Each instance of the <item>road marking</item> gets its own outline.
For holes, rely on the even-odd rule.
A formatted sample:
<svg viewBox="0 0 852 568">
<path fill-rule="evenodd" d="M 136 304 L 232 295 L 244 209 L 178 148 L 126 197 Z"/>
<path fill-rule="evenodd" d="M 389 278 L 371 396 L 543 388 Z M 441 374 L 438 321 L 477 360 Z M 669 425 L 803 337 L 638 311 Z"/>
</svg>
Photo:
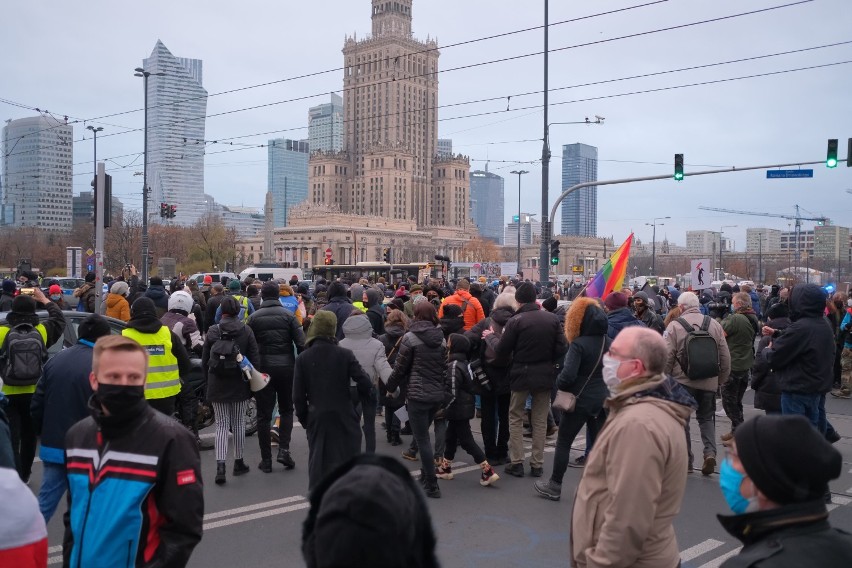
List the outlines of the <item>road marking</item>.
<svg viewBox="0 0 852 568">
<path fill-rule="evenodd" d="M 58 546 L 49 547 L 48 550 L 48 554 L 52 554 L 57 552 L 61 552 L 63 547 L 61 546 L 63 545 L 56 545 Z"/>
<path fill-rule="evenodd" d="M 228 510 L 220 511 L 208 514 L 204 516 L 204 520 L 207 521 L 215 519 L 253 511 L 275 507 L 299 501 L 303 501 L 307 497 L 299 496 L 286 497 L 287 498 L 255 504 Z"/>
<path fill-rule="evenodd" d="M 846 506 L 852 503 L 852 498 L 849 498 L 835 494 L 832 494 L 832 503 L 827 505 L 827 509 L 829 512 L 834 510 L 841 506 Z"/>
<path fill-rule="evenodd" d="M 713 539 L 708 539 L 703 542 L 689 548 L 681 552 L 680 557 L 682 562 L 687 562 L 696 558 L 725 544 L 723 542 Z"/>
<path fill-rule="evenodd" d="M 736 555 L 741 551 L 742 547 L 739 547 L 714 559 L 700 566 L 699 568 L 718 568 L 727 559 Z"/>
<path fill-rule="evenodd" d="M 259 519 L 309 508 L 310 502 L 304 502 L 285 507 L 263 511 L 244 516 L 234 517 L 204 524 L 204 531 L 235 524 L 247 522 Z"/>
</svg>

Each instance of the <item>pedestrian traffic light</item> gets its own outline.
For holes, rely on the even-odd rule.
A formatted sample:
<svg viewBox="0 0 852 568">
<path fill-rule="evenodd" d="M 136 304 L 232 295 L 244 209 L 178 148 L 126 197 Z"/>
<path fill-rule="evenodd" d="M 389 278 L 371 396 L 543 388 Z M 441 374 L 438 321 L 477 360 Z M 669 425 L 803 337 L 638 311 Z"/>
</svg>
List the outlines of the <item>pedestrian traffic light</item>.
<svg viewBox="0 0 852 568">
<path fill-rule="evenodd" d="M 560 248 L 560 244 L 559 240 L 552 240 L 550 248 L 550 264 L 553 266 L 557 266 L 559 263 Z"/>
<path fill-rule="evenodd" d="M 171 205 L 170 208 L 169 214 L 169 218 L 175 218 L 177 209 L 177 206 L 175 205 Z"/>
<path fill-rule="evenodd" d="M 391 263 L 392 257 L 392 249 L 390 248 L 384 248 L 383 251 L 383 261 L 389 264 Z"/>
<path fill-rule="evenodd" d="M 674 178 L 677 182 L 683 180 L 684 176 L 684 154 L 675 154 L 674 173 Z"/>
<path fill-rule="evenodd" d="M 829 168 L 834 168 L 837 166 L 838 156 L 838 139 L 829 139 L 828 142 L 826 165 Z"/>
</svg>

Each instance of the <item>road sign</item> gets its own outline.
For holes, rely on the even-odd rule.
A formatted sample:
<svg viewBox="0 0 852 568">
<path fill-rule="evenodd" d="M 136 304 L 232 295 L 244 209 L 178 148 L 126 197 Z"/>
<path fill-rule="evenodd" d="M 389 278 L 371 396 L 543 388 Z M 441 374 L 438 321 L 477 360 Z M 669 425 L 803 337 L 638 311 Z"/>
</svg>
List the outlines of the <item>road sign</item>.
<svg viewBox="0 0 852 568">
<path fill-rule="evenodd" d="M 86 254 L 88 257 L 92 257 L 94 255 L 94 251 L 90 248 L 86 250 Z"/>
<path fill-rule="evenodd" d="M 573 265 L 572 268 L 572 272 L 575 273 L 583 273 L 584 271 L 584 269 L 582 265 Z"/>
<path fill-rule="evenodd" d="M 694 290 L 702 290 L 711 287 L 711 279 L 709 271 L 710 263 L 709 259 L 698 259 L 691 261 L 691 288 Z"/>
<path fill-rule="evenodd" d="M 327 248 L 325 251 L 325 256 L 327 259 L 331 259 L 332 257 L 332 250 L 331 248 Z"/>
<path fill-rule="evenodd" d="M 802 178 L 813 178 L 813 169 L 797 169 L 793 170 L 767 170 L 766 175 L 767 179 L 779 179 Z"/>
</svg>

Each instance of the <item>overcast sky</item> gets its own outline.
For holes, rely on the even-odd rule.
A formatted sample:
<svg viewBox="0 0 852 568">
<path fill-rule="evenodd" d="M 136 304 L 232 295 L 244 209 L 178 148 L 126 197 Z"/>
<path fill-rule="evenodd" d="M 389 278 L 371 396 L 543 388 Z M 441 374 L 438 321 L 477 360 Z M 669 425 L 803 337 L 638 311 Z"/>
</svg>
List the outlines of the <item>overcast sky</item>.
<svg viewBox="0 0 852 568">
<path fill-rule="evenodd" d="M 344 37 L 370 33 L 370 0 L 270 1 L 237 3 L 222 0 L 148 1 L 143 4 L 92 0 L 84 2 L 5 0 L 0 41 L 0 98 L 81 120 L 126 111 L 137 111 L 93 122 L 105 128 L 98 141 L 99 159 L 108 158 L 116 193 L 130 207 L 141 207 L 141 160 L 142 132 L 121 133 L 142 127 L 142 84 L 132 73 L 160 38 L 175 56 L 203 59 L 204 86 L 211 94 L 341 67 Z M 552 127 L 551 203 L 561 186 L 561 144 L 581 142 L 599 147 L 599 180 L 672 173 L 673 153 L 684 152 L 687 171 L 721 167 L 824 160 L 827 138 L 841 138 L 841 159 L 852 134 L 852 64 L 627 96 L 619 94 L 852 61 L 852 43 L 805 52 L 643 78 L 552 91 L 550 122 L 578 121 L 598 114 L 606 118 L 604 126 L 569 125 Z M 633 229 L 642 240 L 651 240 L 651 228 L 644 225 L 655 217 L 672 216 L 656 234 L 683 245 L 687 229 L 724 229 L 743 250 L 746 226 L 788 229 L 789 220 L 704 212 L 699 205 L 792 215 L 795 203 L 842 226 L 852 226 L 852 170 L 843 164 L 833 171 L 817 164 L 813 180 L 767 180 L 764 172 L 736 173 L 599 188 L 598 195 L 598 233 L 622 241 Z M 852 41 L 852 10 L 849 0 L 816 0 L 776 10 L 550 53 L 550 88 L 560 88 Z M 507 98 L 440 109 L 439 136 L 453 138 L 455 151 L 470 155 L 472 168 L 482 169 L 490 158 L 490 170 L 506 177 L 507 219 L 517 207 L 517 177 L 507 173 L 520 167 L 532 172 L 524 178 L 522 209 L 540 213 L 542 94 L 518 95 L 543 89 L 542 55 L 440 73 L 440 105 L 513 95 L 506 113 Z M 328 92 L 342 90 L 342 71 L 209 97 L 208 115 L 311 95 L 317 97 L 207 119 L 206 140 L 236 137 L 239 143 L 262 144 L 272 137 L 307 138 L 307 108 L 326 101 Z M 551 27 L 551 50 L 783 5 L 796 0 L 670 0 L 643 7 Z M 414 0 L 414 27 L 417 38 L 437 37 L 440 47 L 543 24 L 543 0 Z M 206 191 L 223 204 L 262 207 L 267 184 L 266 149 L 211 145 L 206 159 Z M 438 67 L 443 70 L 542 51 L 543 33 L 537 30 L 442 49 Z M 654 0 L 550 0 L 551 23 L 649 3 Z M 75 125 L 75 194 L 88 187 L 93 145 L 82 123 Z M 0 102 L 0 119 L 33 116 L 33 111 Z"/>
</svg>

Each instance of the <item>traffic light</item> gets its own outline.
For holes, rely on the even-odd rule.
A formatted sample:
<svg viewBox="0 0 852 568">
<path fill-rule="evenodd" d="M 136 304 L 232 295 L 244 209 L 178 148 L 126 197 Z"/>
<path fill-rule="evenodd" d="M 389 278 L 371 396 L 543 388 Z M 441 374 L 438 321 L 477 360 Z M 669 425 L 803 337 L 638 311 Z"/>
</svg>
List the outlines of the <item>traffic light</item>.
<svg viewBox="0 0 852 568">
<path fill-rule="evenodd" d="M 560 246 L 560 242 L 557 240 L 552 240 L 550 248 L 550 263 L 552 266 L 556 266 L 559 264 Z"/>
<path fill-rule="evenodd" d="M 169 218 L 175 218 L 177 209 L 177 206 L 175 205 L 171 205 L 170 208 L 169 214 Z"/>
<path fill-rule="evenodd" d="M 383 261 L 389 264 L 391 263 L 392 257 L 392 249 L 390 248 L 384 248 L 383 251 Z"/>
<path fill-rule="evenodd" d="M 828 142 L 826 165 L 829 168 L 834 168 L 837 166 L 838 158 L 838 139 L 829 139 Z"/>
<path fill-rule="evenodd" d="M 684 154 L 675 154 L 674 173 L 674 178 L 677 182 L 683 180 L 684 176 Z"/>
<path fill-rule="evenodd" d="M 169 207 L 167 203 L 163 202 L 161 202 L 160 207 L 160 217 L 162 218 L 166 218 L 168 217 Z"/>
<path fill-rule="evenodd" d="M 848 138 L 847 159 L 847 167 L 852 167 L 852 138 Z"/>
</svg>

